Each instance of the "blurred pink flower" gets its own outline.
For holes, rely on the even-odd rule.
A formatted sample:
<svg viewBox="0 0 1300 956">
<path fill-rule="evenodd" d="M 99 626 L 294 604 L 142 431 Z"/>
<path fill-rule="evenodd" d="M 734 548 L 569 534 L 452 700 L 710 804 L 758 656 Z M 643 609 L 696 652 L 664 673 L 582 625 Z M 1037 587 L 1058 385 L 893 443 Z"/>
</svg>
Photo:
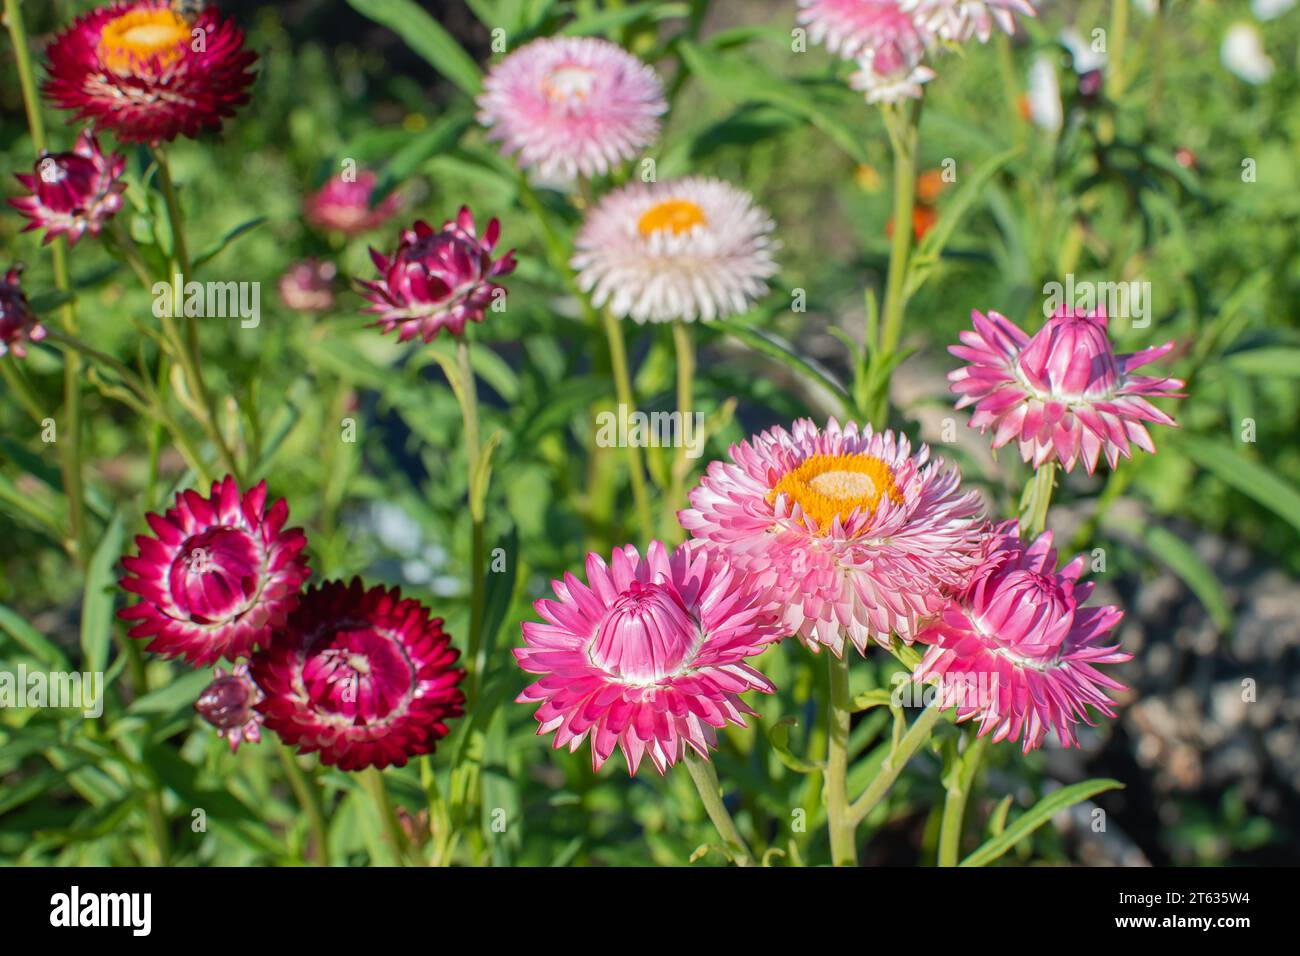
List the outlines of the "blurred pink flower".
<svg viewBox="0 0 1300 956">
<path fill-rule="evenodd" d="M 784 609 L 784 626 L 815 650 L 820 643 L 841 657 L 846 636 L 862 654 L 871 639 L 887 646 L 894 632 L 910 644 L 923 618 L 941 608 L 947 594 L 964 587 L 978 558 L 983 535 L 982 508 L 976 492 L 961 493 L 959 473 L 930 458 L 925 445 L 914 456 L 906 437 L 831 421 L 824 430 L 806 419 L 795 422 L 791 433 L 778 426 L 730 449 L 731 462 L 714 461 L 689 497 L 691 508 L 678 514 L 681 524 L 696 537 L 719 549 L 736 568 L 767 588 Z"/>
<path fill-rule="evenodd" d="M 21 285 L 22 265 L 16 265 L 8 270 L 0 280 L 0 358 L 11 353 L 18 359 L 26 356 L 25 342 L 38 342 L 45 337 L 46 331 L 32 311 Z"/>
<path fill-rule="evenodd" d="M 893 57 L 897 55 L 918 64 L 926 48 L 928 39 L 918 27 L 912 15 L 904 11 L 903 4 L 895 0 L 798 0 L 799 10 L 797 21 L 808 28 L 810 37 L 814 43 L 824 43 L 829 50 L 845 59 L 858 59 L 865 56 L 869 64 L 871 56 L 883 48 L 893 48 L 894 52 L 888 55 L 890 70 L 881 69 L 882 73 L 894 70 Z"/>
<path fill-rule="evenodd" d="M 1097 670 L 1096 665 L 1125 662 L 1133 657 L 1108 641 L 1123 612 L 1112 606 L 1082 607 L 1093 591 L 1092 582 L 1078 583 L 1085 559 L 1079 555 L 1059 572 L 1050 531 L 1029 545 L 1019 538 L 1016 522 L 1006 522 L 990 536 L 983 559 L 966 590 L 946 603 L 938 617 L 916 636 L 919 642 L 931 645 L 913 675 L 913 680 L 938 684 L 937 705 L 944 709 L 956 707 L 958 720 L 979 719 L 979 736 L 992 732 L 994 741 L 1021 740 L 1024 752 L 1040 746 L 1047 732 L 1054 731 L 1064 746 L 1078 746 L 1073 727 L 1081 721 L 1092 726 L 1085 704 L 1112 718 L 1115 712 L 1105 690 L 1124 690 L 1124 686 Z"/>
<path fill-rule="evenodd" d="M 73 151 L 43 155 L 37 162 L 32 175 L 16 174 L 17 178 L 30 195 L 8 200 L 10 204 L 31 221 L 24 231 L 45 229 L 44 243 L 49 243 L 58 235 L 65 234 L 69 245 L 74 245 L 86 231 L 97 236 L 103 224 L 121 208 L 126 184 L 121 179 L 126 160 L 118 153 L 104 154 L 92 132 L 88 128 L 79 135 Z"/>
<path fill-rule="evenodd" d="M 987 43 L 995 25 L 1006 34 L 1014 34 L 1016 29 L 1016 14 L 1034 18 L 1036 0 L 901 0 L 902 7 L 915 15 L 918 24 L 944 40 L 966 43 L 973 35 L 982 43 Z"/>
<path fill-rule="evenodd" d="M 491 280 L 511 273 L 515 267 L 513 250 L 494 260 L 492 255 L 500 235 L 500 222 L 493 218 L 480 238 L 470 211 L 462 206 L 455 221 L 447 221 L 437 233 L 423 219 L 402 233 L 398 249 L 390 259 L 371 248 L 371 257 L 381 275 L 377 281 L 359 283 L 371 305 L 366 311 L 379 315 L 376 323 L 385 333 L 397 329 L 402 342 L 420 335 L 426 343 L 432 342 L 444 327 L 454 335 L 461 335 L 467 321 L 481 322 L 486 311 L 505 290 Z"/>
<path fill-rule="evenodd" d="M 750 689 L 771 693 L 774 685 L 745 661 L 781 635 L 765 597 L 721 557 L 690 541 L 668 554 L 661 542 L 653 541 L 643 559 L 631 544 L 615 550 L 609 566 L 595 553 L 587 555 L 587 584 L 570 574 L 552 584 L 558 600 L 540 600 L 533 606 L 546 623 L 529 621 L 522 624 L 525 647 L 513 651 L 524 671 L 542 676 L 519 695 L 518 702 L 538 702 L 539 735 L 555 732 L 554 746 L 575 751 L 590 735 L 593 765 L 597 770 L 619 746 L 633 775 L 646 755 L 661 774 L 683 757 L 686 745 L 706 759 L 719 729 L 729 722 L 744 726 L 744 714 L 755 714 L 739 696 Z"/>
<path fill-rule="evenodd" d="M 337 274 L 337 266 L 332 262 L 308 259 L 290 265 L 278 281 L 278 292 L 283 303 L 292 310 L 313 313 L 328 312 L 335 304 L 334 284 Z"/>
<path fill-rule="evenodd" d="M 1156 448 L 1142 422 L 1177 426 L 1173 419 L 1149 403 L 1144 396 L 1181 397 L 1182 380 L 1135 375 L 1132 371 L 1165 355 L 1173 348 L 1173 341 L 1132 354 L 1116 354 L 1108 335 L 1106 314 L 1061 309 L 1032 338 L 997 312 L 972 313 L 974 330 L 960 333 L 962 345 L 948 348 L 953 355 L 971 363 L 950 373 L 951 390 L 961 397 L 956 407 L 976 406 L 969 425 L 994 432 L 993 448 L 999 448 L 1016 439 L 1023 459 L 1037 468 L 1055 456 L 1068 473 L 1081 459 L 1091 475 L 1103 450 L 1112 469 L 1120 456 L 1130 457 L 1130 442 L 1153 454 Z"/>
<path fill-rule="evenodd" d="M 632 158 L 656 139 L 667 106 L 662 85 L 652 68 L 610 41 L 589 37 L 555 37 L 535 40 L 516 50 L 489 71 L 479 100 L 479 121 L 489 128 L 489 139 L 501 141 L 505 154 L 516 154 L 521 167 L 535 170 L 545 180 L 565 180 L 606 174 L 613 165 Z"/>
<path fill-rule="evenodd" d="M 351 179 L 345 179 L 342 174 L 334 177 L 304 200 L 304 217 L 311 226 L 321 231 L 336 231 L 350 238 L 381 227 L 402 209 L 403 201 L 398 192 L 392 192 L 376 205 L 371 205 L 378 177 L 372 171 L 361 171 Z"/>
</svg>

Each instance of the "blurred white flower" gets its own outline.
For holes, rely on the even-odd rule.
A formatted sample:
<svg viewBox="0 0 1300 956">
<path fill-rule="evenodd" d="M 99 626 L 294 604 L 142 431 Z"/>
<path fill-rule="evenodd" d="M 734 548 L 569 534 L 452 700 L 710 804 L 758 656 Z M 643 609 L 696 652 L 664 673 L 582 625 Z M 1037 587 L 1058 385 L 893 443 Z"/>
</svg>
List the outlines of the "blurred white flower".
<svg viewBox="0 0 1300 956">
<path fill-rule="evenodd" d="M 1262 21 L 1273 20 L 1292 9 L 1296 5 L 1296 0 L 1252 0 L 1251 7 L 1252 12 L 1256 18 Z"/>
<path fill-rule="evenodd" d="M 1073 27 L 1067 27 L 1059 34 L 1059 40 L 1070 52 L 1072 57 L 1074 69 L 1080 76 L 1093 71 L 1104 69 L 1107 64 L 1107 57 L 1105 52 L 1099 52 L 1094 49 L 1091 43 L 1087 40 Z"/>
<path fill-rule="evenodd" d="M 1221 61 L 1224 67 L 1246 82 L 1256 85 L 1266 82 L 1273 74 L 1275 65 L 1264 51 L 1258 30 L 1251 24 L 1244 22 L 1233 23 L 1226 33 L 1221 48 Z"/>
<path fill-rule="evenodd" d="M 1045 54 L 1038 54 L 1029 71 L 1029 82 L 1028 103 L 1031 120 L 1042 129 L 1052 132 L 1059 131 L 1063 122 L 1063 111 L 1058 80 L 1055 66 L 1051 57 Z"/>
</svg>

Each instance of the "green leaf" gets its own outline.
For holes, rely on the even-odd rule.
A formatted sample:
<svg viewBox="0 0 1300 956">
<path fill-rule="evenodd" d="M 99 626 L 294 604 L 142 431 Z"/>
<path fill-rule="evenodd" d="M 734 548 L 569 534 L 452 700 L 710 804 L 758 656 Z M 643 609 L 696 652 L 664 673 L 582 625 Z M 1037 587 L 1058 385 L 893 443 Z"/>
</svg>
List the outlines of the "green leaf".
<svg viewBox="0 0 1300 956">
<path fill-rule="evenodd" d="M 481 89 L 481 72 L 477 64 L 444 27 L 412 0 L 348 0 L 349 5 L 363 15 L 393 31 L 436 70 L 471 97 L 476 96 Z"/>
<path fill-rule="evenodd" d="M 428 129 L 412 138 L 384 164 L 372 197 L 372 204 L 378 204 L 399 185 L 416 172 L 432 157 L 446 151 L 457 143 L 472 122 L 472 117 L 464 112 L 445 117 Z"/>
<path fill-rule="evenodd" d="M 772 334 L 730 319 L 717 319 L 707 324 L 712 327 L 721 328 L 754 350 L 782 363 L 803 377 L 829 389 L 839 401 L 847 407 L 851 407 L 851 399 L 845 388 L 831 372 L 812 359 L 799 355 L 793 346 Z"/>
<path fill-rule="evenodd" d="M 1293 378 L 1300 377 L 1300 348 L 1276 347 L 1268 347 L 1234 352 L 1224 357 L 1224 363 L 1231 372 L 1266 377 L 1278 377 Z"/>
<path fill-rule="evenodd" d="M 95 672 L 103 671 L 107 664 L 115 591 L 116 587 L 114 567 L 122 552 L 124 529 L 120 513 L 116 513 L 103 534 L 87 568 L 82 611 L 81 644 L 84 670 Z"/>
<path fill-rule="evenodd" d="M 588 35 L 607 34 L 611 31 L 645 20 L 656 22 L 671 19 L 685 19 L 690 13 L 689 3 L 637 2 L 621 8 L 601 10 L 578 18 L 565 25 L 560 32 L 565 35 Z"/>
<path fill-rule="evenodd" d="M 1226 595 L 1212 569 L 1205 563 L 1191 546 L 1166 528 L 1159 526 L 1148 526 L 1141 534 L 1141 539 L 1151 553 L 1183 580 L 1205 607 L 1216 627 L 1222 633 L 1230 633 L 1233 627 L 1233 616 Z"/>
<path fill-rule="evenodd" d="M 488 567 L 485 572 L 486 576 L 482 636 L 484 655 L 490 661 L 500 629 L 512 603 L 516 580 L 519 549 L 519 538 L 517 529 L 511 526 L 505 541 L 496 545 L 503 549 L 506 555 L 505 570 L 498 572 L 492 570 L 491 550 L 488 554 Z"/>
<path fill-rule="evenodd" d="M 173 714 L 191 705 L 202 691 L 213 678 L 212 672 L 206 668 L 182 675 L 165 686 L 149 693 L 133 701 L 127 711 L 131 714 Z"/>
<path fill-rule="evenodd" d="M 267 221 L 267 217 L 259 216 L 240 224 L 225 234 L 218 243 L 195 258 L 192 263 L 191 268 L 196 269 L 209 261 L 225 250 L 228 246 L 239 238 Z"/>
<path fill-rule="evenodd" d="M 0 605 L 0 628 L 16 642 L 51 670 L 67 672 L 70 668 L 67 659 L 63 652 L 18 614 L 4 605 Z"/>
<path fill-rule="evenodd" d="M 1230 445 L 1184 434 L 1177 439 L 1177 444 L 1195 463 L 1282 518 L 1300 531 L 1300 494 L 1293 485 L 1274 474 L 1270 469 L 1246 457 Z"/>
<path fill-rule="evenodd" d="M 988 840 L 960 863 L 961 867 L 980 867 L 996 860 L 1044 824 L 1059 812 L 1105 791 L 1124 788 L 1120 782 L 1112 779 L 1092 779 L 1059 789 L 1041 800 L 1017 819 L 999 835 Z"/>
<path fill-rule="evenodd" d="M 768 740 L 782 763 L 793 771 L 803 774 L 816 772 L 822 769 L 820 764 L 808 761 L 795 755 L 790 748 L 789 739 L 789 734 L 791 727 L 797 726 L 797 719 L 793 716 L 785 716 L 766 729 Z"/>
<path fill-rule="evenodd" d="M 882 706 L 890 707 L 894 706 L 892 694 L 887 688 L 877 688 L 857 695 L 852 699 L 851 712 L 856 713 L 866 711 L 875 707 Z"/>
</svg>

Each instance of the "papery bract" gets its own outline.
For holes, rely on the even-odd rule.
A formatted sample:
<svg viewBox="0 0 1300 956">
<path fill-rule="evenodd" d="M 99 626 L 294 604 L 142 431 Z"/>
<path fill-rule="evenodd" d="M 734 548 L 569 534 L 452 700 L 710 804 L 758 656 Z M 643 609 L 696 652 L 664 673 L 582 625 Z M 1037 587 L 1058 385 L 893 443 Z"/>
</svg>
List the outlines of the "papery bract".
<svg viewBox="0 0 1300 956">
<path fill-rule="evenodd" d="M 254 708 L 264 695 L 250 677 L 248 663 L 240 663 L 229 673 L 216 667 L 213 681 L 202 691 L 195 704 L 195 710 L 207 722 L 217 729 L 219 735 L 226 739 L 233 754 L 242 742 L 256 743 L 260 741 L 262 717 Z"/>
<path fill-rule="evenodd" d="M 125 168 L 125 157 L 116 153 L 104 154 L 93 134 L 87 129 L 80 134 L 72 152 L 47 153 L 38 160 L 32 174 L 15 174 L 30 195 L 8 200 L 10 204 L 31 221 L 24 231 L 45 229 L 44 243 L 48 243 L 61 234 L 65 236 L 69 245 L 75 245 L 85 232 L 98 236 L 103 223 L 121 209 L 126 184 L 121 178 Z"/>
</svg>

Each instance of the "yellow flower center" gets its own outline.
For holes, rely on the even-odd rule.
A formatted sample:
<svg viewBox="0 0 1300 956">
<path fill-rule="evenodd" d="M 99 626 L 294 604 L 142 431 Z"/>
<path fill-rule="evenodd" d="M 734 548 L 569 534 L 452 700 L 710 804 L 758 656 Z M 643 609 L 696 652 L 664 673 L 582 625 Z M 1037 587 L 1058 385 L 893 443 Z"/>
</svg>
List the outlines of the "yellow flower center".
<svg viewBox="0 0 1300 956">
<path fill-rule="evenodd" d="M 543 90 L 547 98 L 552 102 L 567 102 L 574 101 L 585 102 L 591 93 L 597 75 L 596 71 L 582 66 L 566 65 L 553 70 L 543 82 Z"/>
<path fill-rule="evenodd" d="M 773 503 L 782 492 L 800 506 L 804 514 L 813 519 L 823 532 L 828 531 L 837 515 L 843 524 L 856 508 L 865 513 L 873 511 L 885 495 L 898 504 L 903 503 L 903 497 L 896 487 L 890 469 L 881 459 L 865 454 L 813 455 L 782 478 L 769 494 L 768 501 Z"/>
<path fill-rule="evenodd" d="M 693 202 L 681 199 L 668 199 L 653 206 L 641 216 L 638 226 L 640 233 L 647 238 L 657 232 L 669 230 L 676 236 L 698 226 L 706 226 L 708 222 L 703 210 Z"/>
<path fill-rule="evenodd" d="M 129 12 L 110 21 L 103 28 L 96 50 L 102 63 L 119 74 L 130 74 L 156 55 L 163 68 L 172 66 L 182 58 L 185 45 L 192 34 L 186 21 L 167 7 Z"/>
</svg>

